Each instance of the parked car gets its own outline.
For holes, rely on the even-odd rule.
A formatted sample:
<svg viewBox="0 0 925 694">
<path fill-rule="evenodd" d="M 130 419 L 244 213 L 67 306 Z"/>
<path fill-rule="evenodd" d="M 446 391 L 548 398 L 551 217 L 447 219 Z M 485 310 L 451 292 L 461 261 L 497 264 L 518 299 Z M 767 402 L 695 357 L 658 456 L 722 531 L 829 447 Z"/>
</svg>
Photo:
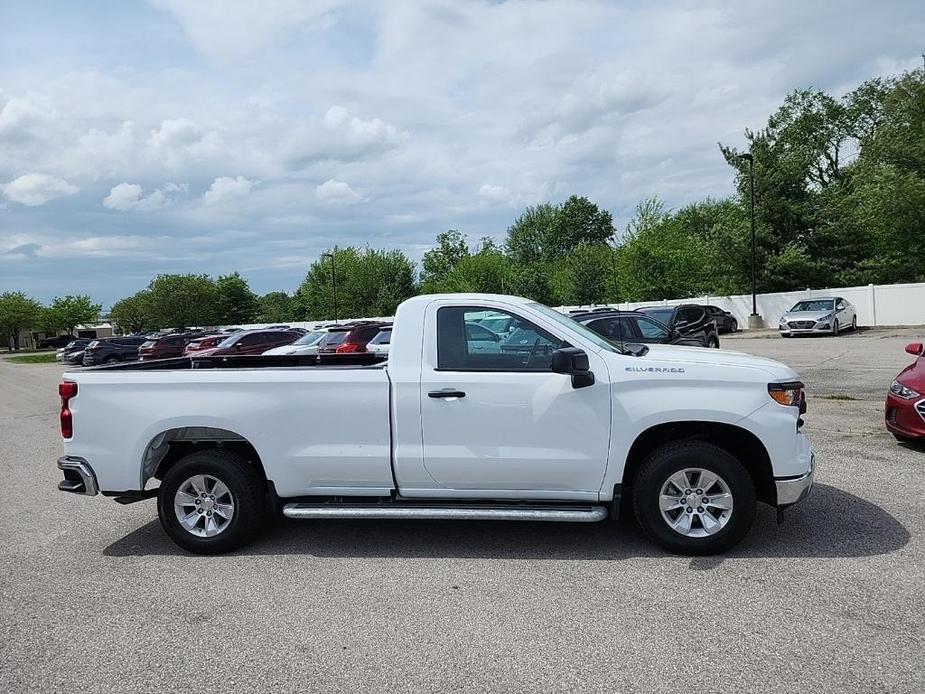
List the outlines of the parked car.
<svg viewBox="0 0 925 694">
<path fill-rule="evenodd" d="M 370 340 L 366 347 L 368 351 L 373 353 L 383 358 L 388 356 L 390 347 L 392 327 L 384 327 Z"/>
<path fill-rule="evenodd" d="M 86 346 L 81 363 L 85 366 L 91 366 L 103 364 L 111 364 L 119 362 L 137 361 L 139 348 L 148 339 L 144 336 L 130 336 L 114 337 L 92 341 Z"/>
<path fill-rule="evenodd" d="M 341 326 L 330 327 L 328 333 L 318 344 L 318 354 L 367 352 L 367 344 L 384 328 L 392 324 L 376 321 L 370 321 Z"/>
<path fill-rule="evenodd" d="M 857 317 L 855 307 L 846 299 L 839 297 L 826 297 L 799 301 L 786 313 L 779 320 L 779 331 L 782 337 L 789 337 L 802 334 L 829 334 L 836 336 L 845 329 L 857 330 Z"/>
<path fill-rule="evenodd" d="M 640 308 L 638 311 L 656 320 L 679 334 L 691 344 L 697 344 L 704 347 L 719 348 L 720 345 L 716 323 L 703 306 L 695 304 L 684 304 L 676 306 L 660 306 Z"/>
<path fill-rule="evenodd" d="M 71 335 L 60 335 L 62 336 L 47 337 L 39 341 L 37 346 L 39 349 L 62 348 L 73 342 L 76 338 Z"/>
<path fill-rule="evenodd" d="M 703 307 L 709 317 L 713 319 L 716 324 L 717 330 L 719 334 L 734 333 L 738 331 L 738 325 L 737 320 L 733 314 L 716 306 L 711 305 L 707 305 Z"/>
<path fill-rule="evenodd" d="M 290 344 L 272 348 L 264 352 L 265 355 L 310 355 L 317 354 L 320 341 L 327 335 L 328 330 L 324 328 L 306 333 Z"/>
<path fill-rule="evenodd" d="M 208 356 L 259 355 L 272 348 L 289 344 L 301 337 L 301 333 L 290 330 L 255 329 L 233 333 L 220 342 L 213 348 L 200 350 L 195 355 L 200 356 Z"/>
<path fill-rule="evenodd" d="M 77 338 L 71 340 L 68 344 L 56 352 L 56 360 L 64 363 L 77 364 L 81 364 L 85 348 L 92 340 L 88 338 Z"/>
<path fill-rule="evenodd" d="M 608 312 L 596 311 L 572 316 L 573 319 L 611 341 L 621 343 L 658 344 L 671 344 L 691 346 L 704 346 L 702 340 L 699 336 L 690 337 L 668 327 L 654 318 L 636 311 L 624 311 L 612 310 Z"/>
<path fill-rule="evenodd" d="M 745 354 L 654 345 L 647 350 L 624 350 L 553 309 L 526 299 L 500 295 L 453 294 L 412 297 L 399 306 L 392 332 L 399 338 L 385 366 L 370 368 L 360 354 L 346 354 L 338 365 L 279 364 L 277 357 L 254 357 L 239 365 L 232 359 L 203 358 L 179 368 L 174 364 L 128 364 L 65 374 L 59 388 L 63 446 L 61 491 L 86 495 L 105 494 L 124 504 L 156 496 L 160 523 L 171 539 L 189 551 L 210 554 L 234 550 L 254 535 L 268 510 L 296 519 L 492 519 L 594 522 L 618 511 L 625 494 L 646 534 L 671 552 L 696 555 L 721 553 L 740 542 L 752 524 L 760 501 L 782 510 L 809 495 L 814 479 L 813 449 L 801 430 L 805 402 L 797 373 L 781 363 Z M 554 348 L 548 352 L 478 353 L 469 350 L 466 326 L 473 314 L 487 309 L 508 313 L 517 331 L 530 332 Z M 125 397 L 143 388 L 145 397 Z"/>
<path fill-rule="evenodd" d="M 920 342 L 907 344 L 905 351 L 916 357 L 916 360 L 901 371 L 891 385 L 886 397 L 885 418 L 886 428 L 899 440 L 925 440 L 925 345 Z"/>
<path fill-rule="evenodd" d="M 208 334 L 200 337 L 192 338 L 185 346 L 181 356 L 186 356 L 192 354 L 198 354 L 206 350 L 215 348 L 219 343 L 228 338 L 228 333 L 220 334 Z"/>
<path fill-rule="evenodd" d="M 175 333 L 153 339 L 148 339 L 139 347 L 138 356 L 140 361 L 148 361 L 158 359 L 172 358 L 182 356 L 187 344 L 194 338 L 201 337 L 201 334 L 191 333 Z"/>
</svg>

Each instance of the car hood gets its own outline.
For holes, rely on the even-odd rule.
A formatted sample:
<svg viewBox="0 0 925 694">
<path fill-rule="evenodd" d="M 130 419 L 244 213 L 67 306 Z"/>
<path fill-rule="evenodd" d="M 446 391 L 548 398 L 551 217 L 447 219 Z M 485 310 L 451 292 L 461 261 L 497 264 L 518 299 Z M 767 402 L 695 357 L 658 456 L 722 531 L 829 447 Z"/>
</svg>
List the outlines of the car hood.
<svg viewBox="0 0 925 694">
<path fill-rule="evenodd" d="M 301 345 L 297 346 L 289 345 L 284 345 L 279 347 L 273 348 L 263 352 L 262 355 L 308 355 L 317 354 L 317 345 Z"/>
<path fill-rule="evenodd" d="M 771 376 L 775 380 L 794 380 L 798 377 L 795 371 L 783 363 L 770 359 L 728 350 L 709 348 L 654 344 L 649 346 L 649 351 L 644 355 L 627 364 L 628 367 L 636 366 L 643 367 L 656 366 L 663 364 L 670 366 L 696 365 L 746 368 L 760 371 Z"/>
<path fill-rule="evenodd" d="M 916 361 L 908 365 L 897 375 L 896 380 L 902 384 L 919 392 L 925 392 L 925 357 L 919 357 Z"/>
<path fill-rule="evenodd" d="M 810 311 L 788 312 L 782 316 L 781 321 L 796 321 L 800 320 L 807 321 L 818 321 L 830 316 L 834 313 L 834 309 L 822 311 Z"/>
</svg>

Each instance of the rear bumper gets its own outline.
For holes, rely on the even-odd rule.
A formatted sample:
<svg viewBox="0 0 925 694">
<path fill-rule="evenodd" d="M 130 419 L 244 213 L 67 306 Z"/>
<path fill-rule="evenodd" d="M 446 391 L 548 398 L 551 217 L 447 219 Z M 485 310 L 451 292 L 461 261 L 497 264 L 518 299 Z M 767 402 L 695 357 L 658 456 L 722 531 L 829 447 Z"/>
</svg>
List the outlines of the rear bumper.
<svg viewBox="0 0 925 694">
<path fill-rule="evenodd" d="M 92 469 L 85 459 L 74 456 L 63 456 L 57 460 L 57 466 L 64 472 L 64 479 L 57 485 L 60 491 L 91 496 L 99 494 L 99 490 L 95 475 Z"/>
<path fill-rule="evenodd" d="M 777 495 L 777 505 L 779 508 L 789 506 L 805 499 L 811 492 L 814 481 L 815 463 L 815 455 L 810 451 L 809 454 L 809 470 L 804 474 L 796 477 L 780 478 L 775 479 L 775 483 Z"/>
</svg>

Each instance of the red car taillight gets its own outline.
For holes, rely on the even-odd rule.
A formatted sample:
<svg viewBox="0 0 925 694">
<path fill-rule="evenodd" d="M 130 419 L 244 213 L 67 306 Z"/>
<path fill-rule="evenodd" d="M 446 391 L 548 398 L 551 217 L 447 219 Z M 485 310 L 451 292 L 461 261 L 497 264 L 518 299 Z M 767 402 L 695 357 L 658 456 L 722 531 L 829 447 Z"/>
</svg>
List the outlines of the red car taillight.
<svg viewBox="0 0 925 694">
<path fill-rule="evenodd" d="M 338 346 L 335 351 L 337 353 L 352 353 L 365 351 L 365 347 L 355 343 L 347 342 Z"/>
<path fill-rule="evenodd" d="M 68 439 L 73 437 L 73 425 L 72 414 L 68 406 L 70 399 L 77 395 L 78 389 L 78 384 L 73 382 L 63 382 L 59 384 L 59 394 L 61 398 L 60 423 L 61 434 L 63 438 Z"/>
</svg>

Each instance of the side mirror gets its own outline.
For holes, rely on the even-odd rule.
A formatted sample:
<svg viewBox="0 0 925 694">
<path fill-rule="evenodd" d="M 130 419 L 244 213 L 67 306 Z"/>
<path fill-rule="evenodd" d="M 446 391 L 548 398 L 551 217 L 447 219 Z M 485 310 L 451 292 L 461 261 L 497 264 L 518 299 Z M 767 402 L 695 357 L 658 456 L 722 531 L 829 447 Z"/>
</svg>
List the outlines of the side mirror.
<svg viewBox="0 0 925 694">
<path fill-rule="evenodd" d="M 916 356 L 920 356 L 925 354 L 925 349 L 923 349 L 923 343 L 917 342 L 906 345 L 905 350 L 908 353 Z"/>
<path fill-rule="evenodd" d="M 570 374 L 573 388 L 582 388 L 595 384 L 594 374 L 590 370 L 588 355 L 582 349 L 571 347 L 565 347 L 552 352 L 552 361 L 551 370 L 555 373 Z"/>
<path fill-rule="evenodd" d="M 845 304 L 839 304 L 836 306 L 836 310 L 839 311 L 845 310 L 846 307 Z"/>
</svg>

